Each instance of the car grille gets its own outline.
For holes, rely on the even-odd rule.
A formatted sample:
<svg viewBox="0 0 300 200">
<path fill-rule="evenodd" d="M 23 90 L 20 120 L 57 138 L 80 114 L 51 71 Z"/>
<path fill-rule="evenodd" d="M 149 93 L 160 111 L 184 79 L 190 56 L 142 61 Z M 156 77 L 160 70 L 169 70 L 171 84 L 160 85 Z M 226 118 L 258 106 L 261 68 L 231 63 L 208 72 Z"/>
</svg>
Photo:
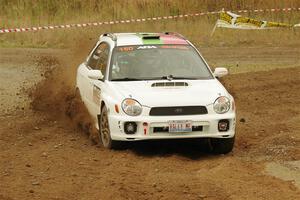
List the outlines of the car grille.
<svg viewBox="0 0 300 200">
<path fill-rule="evenodd" d="M 208 112 L 206 107 L 204 106 L 179 106 L 175 107 L 155 107 L 151 108 L 149 115 L 152 116 L 166 116 L 183 115 L 198 115 L 207 114 Z"/>
</svg>

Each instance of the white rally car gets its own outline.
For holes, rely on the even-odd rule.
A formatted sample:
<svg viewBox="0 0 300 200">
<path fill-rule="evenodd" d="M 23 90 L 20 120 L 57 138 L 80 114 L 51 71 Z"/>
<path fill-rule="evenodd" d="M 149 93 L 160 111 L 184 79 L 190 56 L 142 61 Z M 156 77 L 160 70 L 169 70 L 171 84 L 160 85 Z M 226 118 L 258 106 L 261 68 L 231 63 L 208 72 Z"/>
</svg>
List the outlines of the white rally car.
<svg viewBox="0 0 300 200">
<path fill-rule="evenodd" d="M 235 106 L 233 97 L 229 94 L 217 78 L 227 74 L 227 68 L 216 68 L 213 73 L 203 58 L 194 46 L 180 34 L 170 33 L 109 33 L 101 35 L 99 40 L 88 56 L 85 62 L 78 67 L 77 76 L 77 88 L 84 103 L 94 120 L 96 127 L 99 131 L 99 136 L 105 148 L 114 148 L 121 141 L 129 141 L 155 139 L 208 138 L 212 148 L 216 153 L 228 153 L 233 149 L 235 134 Z"/>
</svg>

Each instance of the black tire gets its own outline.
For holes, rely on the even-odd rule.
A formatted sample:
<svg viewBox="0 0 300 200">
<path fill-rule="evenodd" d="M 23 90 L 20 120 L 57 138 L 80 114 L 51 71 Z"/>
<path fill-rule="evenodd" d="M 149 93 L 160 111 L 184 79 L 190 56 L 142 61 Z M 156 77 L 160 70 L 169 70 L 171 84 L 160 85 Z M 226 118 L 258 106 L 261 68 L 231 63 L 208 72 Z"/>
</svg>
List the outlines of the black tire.
<svg viewBox="0 0 300 200">
<path fill-rule="evenodd" d="M 233 147 L 234 147 L 235 137 L 235 136 L 231 138 L 212 138 L 210 139 L 210 143 L 212 150 L 213 153 L 218 154 L 226 154 L 232 151 Z"/>
<path fill-rule="evenodd" d="M 117 141 L 112 140 L 111 137 L 110 133 L 108 117 L 107 108 L 104 106 L 101 111 L 101 114 L 99 122 L 99 137 L 102 144 L 104 148 L 109 149 L 115 149 L 119 147 L 119 142 Z"/>
</svg>

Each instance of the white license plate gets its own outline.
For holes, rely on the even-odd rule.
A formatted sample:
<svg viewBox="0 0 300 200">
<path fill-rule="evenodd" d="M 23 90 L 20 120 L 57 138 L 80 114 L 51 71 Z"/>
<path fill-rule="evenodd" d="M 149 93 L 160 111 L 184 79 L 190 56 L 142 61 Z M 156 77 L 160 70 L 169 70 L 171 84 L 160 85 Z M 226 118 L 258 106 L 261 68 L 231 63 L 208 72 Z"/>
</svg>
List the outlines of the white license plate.
<svg viewBox="0 0 300 200">
<path fill-rule="evenodd" d="M 169 132 L 171 133 L 188 132 L 192 132 L 192 122 L 190 121 L 170 121 L 169 124 Z"/>
</svg>

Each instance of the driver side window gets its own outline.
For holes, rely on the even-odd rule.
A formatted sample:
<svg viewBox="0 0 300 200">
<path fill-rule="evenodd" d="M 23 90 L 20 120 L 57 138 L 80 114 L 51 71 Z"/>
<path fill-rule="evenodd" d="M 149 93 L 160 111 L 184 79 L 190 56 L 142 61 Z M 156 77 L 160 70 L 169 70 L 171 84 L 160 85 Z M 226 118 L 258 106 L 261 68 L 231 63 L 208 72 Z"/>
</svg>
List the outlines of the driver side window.
<svg viewBox="0 0 300 200">
<path fill-rule="evenodd" d="M 108 61 L 109 51 L 109 45 L 106 43 L 101 43 L 95 50 L 88 61 L 87 65 L 92 69 L 97 70 L 101 70 L 102 74 L 105 75 L 107 65 Z"/>
</svg>

